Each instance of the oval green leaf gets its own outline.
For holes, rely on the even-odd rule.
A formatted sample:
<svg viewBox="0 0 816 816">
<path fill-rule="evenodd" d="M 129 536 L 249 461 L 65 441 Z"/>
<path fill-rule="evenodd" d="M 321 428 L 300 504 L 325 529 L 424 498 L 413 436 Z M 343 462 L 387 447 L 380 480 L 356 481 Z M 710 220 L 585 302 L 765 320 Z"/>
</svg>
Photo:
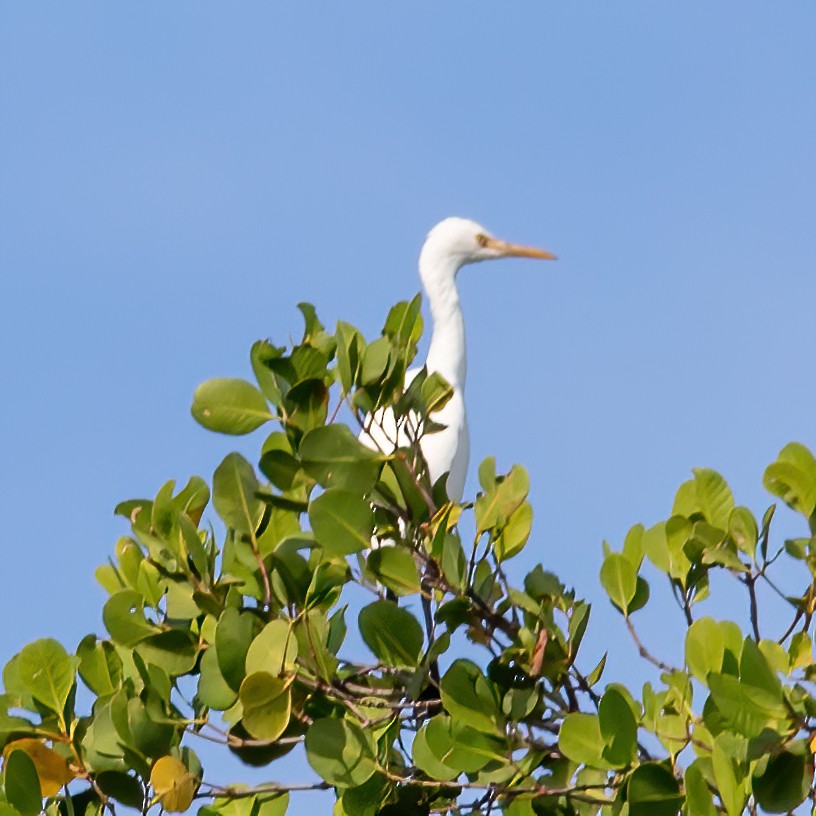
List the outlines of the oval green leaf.
<svg viewBox="0 0 816 816">
<path fill-rule="evenodd" d="M 602 756 L 602 751 L 605 743 L 601 732 L 600 721 L 597 715 L 582 713 L 570 713 L 564 719 L 559 733 L 558 742 L 561 752 L 569 759 L 579 764 L 584 764 L 597 768 L 609 768 L 609 764 Z"/>
<path fill-rule="evenodd" d="M 331 488 L 309 503 L 309 518 L 316 540 L 329 554 L 342 556 L 361 551 L 370 547 L 374 523 L 374 515 L 371 507 L 361 494 L 335 488 Z"/>
<path fill-rule="evenodd" d="M 598 712 L 601 734 L 605 743 L 602 756 L 615 768 L 623 768 L 629 765 L 634 761 L 637 751 L 637 723 L 631 707 L 623 695 L 614 688 L 608 688 L 601 699 Z"/>
<path fill-rule="evenodd" d="M 640 765 L 635 769 L 628 781 L 627 794 L 630 816 L 676 816 L 683 802 L 684 798 L 680 791 L 678 782 L 670 770 L 663 764 L 651 762 Z"/>
<path fill-rule="evenodd" d="M 249 674 L 244 680 L 238 693 L 243 709 L 242 721 L 247 731 L 257 739 L 273 741 L 279 738 L 288 725 L 291 711 L 291 693 L 287 683 L 265 671 Z"/>
<path fill-rule="evenodd" d="M 229 453 L 215 471 L 213 478 L 213 505 L 225 524 L 241 533 L 254 534 L 262 517 L 264 505 L 257 495 L 260 489 L 260 485 L 251 464 L 239 453 Z"/>
<path fill-rule="evenodd" d="M 366 782 L 376 770 L 375 747 L 371 733 L 363 730 L 353 723 L 333 718 L 316 719 L 307 733 L 305 740 L 305 748 L 308 761 L 311 766 L 320 777 L 330 784 L 342 788 L 356 787 Z"/>
<path fill-rule="evenodd" d="M 194 394 L 191 412 L 196 421 L 209 430 L 232 435 L 241 435 L 249 433 L 273 418 L 265 398 L 257 388 L 250 383 L 241 379 L 222 378 L 209 380 L 199 385 Z"/>
<path fill-rule="evenodd" d="M 24 816 L 34 816 L 41 812 L 42 802 L 42 795 L 39 778 L 34 761 L 24 750 L 13 750 L 6 759 L 4 769 L 5 799 Z"/>
<path fill-rule="evenodd" d="M 263 671 L 273 675 L 279 675 L 292 669 L 297 655 L 297 641 L 289 623 L 281 619 L 270 621 L 253 640 L 246 655 L 246 671 L 248 675 Z"/>
<path fill-rule="evenodd" d="M 600 580 L 612 603 L 626 616 L 628 607 L 635 596 L 637 588 L 637 574 L 630 560 L 622 554 L 612 553 L 604 560 L 600 573 Z"/>
<path fill-rule="evenodd" d="M 379 600 L 361 609 L 358 620 L 360 632 L 364 642 L 379 660 L 388 665 L 398 667 L 416 667 L 423 646 L 424 638 L 422 627 L 412 614 L 391 601 Z"/>
<path fill-rule="evenodd" d="M 440 686 L 441 699 L 444 707 L 454 720 L 458 720 L 478 730 L 493 734 L 500 733 L 503 721 L 498 696 L 493 685 L 474 662 L 464 659 L 456 659 L 441 679 Z"/>
<path fill-rule="evenodd" d="M 17 663 L 20 679 L 28 692 L 38 701 L 61 716 L 74 682 L 74 665 L 63 646 L 56 640 L 48 638 L 35 641 L 25 646 L 19 655 Z"/>
</svg>

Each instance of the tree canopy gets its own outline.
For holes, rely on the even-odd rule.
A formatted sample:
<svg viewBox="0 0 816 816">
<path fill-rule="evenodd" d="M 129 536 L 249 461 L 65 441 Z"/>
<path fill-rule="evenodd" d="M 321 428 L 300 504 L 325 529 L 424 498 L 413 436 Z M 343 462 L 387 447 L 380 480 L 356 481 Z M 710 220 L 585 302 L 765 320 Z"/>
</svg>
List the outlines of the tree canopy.
<svg viewBox="0 0 816 816">
<path fill-rule="evenodd" d="M 764 473 L 765 488 L 804 517 L 801 538 L 774 543 L 773 504 L 759 517 L 737 503 L 723 477 L 700 468 L 678 490 L 668 519 L 652 526 L 634 525 L 617 550 L 605 544 L 599 580 L 638 648 L 649 680 L 637 688 L 603 680 L 606 656 L 581 653 L 591 607 L 541 564 L 519 577 L 510 563 L 534 534 L 527 473 L 519 464 L 500 474 L 492 457 L 478 467 L 479 492 L 472 502 L 448 502 L 444 480 L 431 484 L 418 442 L 438 429 L 431 416 L 452 394 L 445 380 L 424 370 L 404 388 L 422 331 L 419 297 L 391 308 L 380 336 L 369 342 L 347 322 L 328 333 L 309 304 L 299 305 L 306 324 L 301 341 L 286 348 L 258 340 L 249 352 L 256 382 L 233 379 L 208 380 L 195 391 L 191 413 L 206 429 L 239 436 L 271 424 L 254 465 L 238 452 L 227 455 L 208 482 L 193 476 L 182 488 L 168 480 L 153 498 L 123 501 L 115 510 L 130 528 L 95 575 L 109 595 L 101 614 L 108 635 L 88 634 L 71 654 L 53 638 L 29 643 L 4 666 L 0 712 L 3 772 L 0 816 L 115 813 L 118 806 L 149 812 L 198 810 L 205 816 L 283 816 L 292 791 L 334 790 L 336 816 L 500 812 L 512 816 L 704 816 L 786 812 L 813 800 L 816 665 L 809 631 L 816 603 L 816 459 L 801 444 L 788 444 Z M 672 595 L 687 629 L 684 643 L 643 644 L 636 623 L 650 603 L 650 582 Z M 271 781 L 254 786 L 219 779 L 195 754 L 196 740 L 213 740 L 251 766 L 265 766 Z M 413 444 L 397 450 L 371 450 L 357 439 L 384 407 L 392 411 Z M 745 591 L 745 613 L 720 621 L 704 614 L 715 573 L 734 581 Z M 760 629 L 761 587 L 779 596 L 791 615 L 788 628 L 771 636 Z M 276 760 L 301 750 L 314 773 L 294 782 L 276 779 Z"/>
</svg>

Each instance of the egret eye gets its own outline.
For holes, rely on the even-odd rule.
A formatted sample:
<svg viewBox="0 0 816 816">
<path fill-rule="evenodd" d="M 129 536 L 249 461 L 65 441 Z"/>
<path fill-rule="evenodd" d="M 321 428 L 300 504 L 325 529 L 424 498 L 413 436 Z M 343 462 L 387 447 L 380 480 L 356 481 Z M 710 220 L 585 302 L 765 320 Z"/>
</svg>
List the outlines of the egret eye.
<svg viewBox="0 0 816 816">
<path fill-rule="evenodd" d="M 488 242 L 488 236 L 480 233 L 476 235 L 476 240 L 478 244 L 482 247 L 486 247 Z"/>
</svg>

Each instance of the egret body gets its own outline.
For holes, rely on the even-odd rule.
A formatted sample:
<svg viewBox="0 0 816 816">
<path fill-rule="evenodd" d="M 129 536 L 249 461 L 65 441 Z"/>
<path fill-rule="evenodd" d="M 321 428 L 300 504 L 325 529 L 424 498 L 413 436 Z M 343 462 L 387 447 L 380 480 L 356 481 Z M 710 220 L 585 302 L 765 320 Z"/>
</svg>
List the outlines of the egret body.
<svg viewBox="0 0 816 816">
<path fill-rule="evenodd" d="M 431 312 L 432 332 L 426 364 L 428 373 L 438 372 L 452 387 L 453 395 L 446 405 L 432 416 L 433 420 L 445 426 L 441 431 L 423 436 L 420 445 L 433 482 L 448 472 L 447 488 L 448 496 L 455 501 L 461 500 L 469 462 L 469 437 L 464 395 L 467 370 L 465 326 L 456 283 L 456 275 L 463 266 L 481 261 L 510 257 L 554 259 L 554 255 L 543 250 L 510 243 L 496 238 L 484 228 L 471 220 L 451 217 L 440 222 L 430 231 L 420 252 L 419 272 Z M 390 450 L 396 437 L 397 446 L 408 443 L 408 439 L 400 439 L 392 415 L 382 414 L 371 427 L 370 435 L 361 436 L 362 440 L 373 447 Z M 413 369 L 406 373 L 406 386 L 420 370 Z"/>
</svg>

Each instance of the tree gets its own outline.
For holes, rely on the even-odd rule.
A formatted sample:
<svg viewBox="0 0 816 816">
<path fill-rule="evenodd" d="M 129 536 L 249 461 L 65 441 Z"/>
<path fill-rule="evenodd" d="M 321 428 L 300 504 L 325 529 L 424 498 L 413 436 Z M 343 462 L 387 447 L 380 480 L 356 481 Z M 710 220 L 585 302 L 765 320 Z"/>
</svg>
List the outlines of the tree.
<svg viewBox="0 0 816 816">
<path fill-rule="evenodd" d="M 115 509 L 132 528 L 96 576 L 110 596 L 102 610 L 108 637 L 86 636 L 71 655 L 52 638 L 31 643 L 5 665 L 0 727 L 4 759 L 1 815 L 46 813 L 115 813 L 117 806 L 182 813 L 201 801 L 205 815 L 276 816 L 285 812 L 291 790 L 334 789 L 337 815 L 473 813 L 663 816 L 787 812 L 813 796 L 813 763 L 816 672 L 809 629 L 816 602 L 816 460 L 802 445 L 788 445 L 765 473 L 766 488 L 807 519 L 805 537 L 771 545 L 772 504 L 760 521 L 736 502 L 721 475 L 700 469 L 677 492 L 670 518 L 647 529 L 634 525 L 617 553 L 606 545 L 599 579 L 646 662 L 660 674 L 640 690 L 602 681 L 606 656 L 585 663 L 580 651 L 591 608 L 539 564 L 514 588 L 506 564 L 524 548 L 533 527 L 524 468 L 497 475 L 493 458 L 478 467 L 480 491 L 473 503 L 450 504 L 443 482 L 431 485 L 417 441 L 437 428 L 429 417 L 451 394 L 445 381 L 424 371 L 403 391 L 404 377 L 422 332 L 419 298 L 391 309 L 381 336 L 369 343 L 348 323 L 327 334 L 310 305 L 302 304 L 304 338 L 290 349 L 259 340 L 250 350 L 256 384 L 234 379 L 209 380 L 196 390 L 191 413 L 203 426 L 222 433 L 245 434 L 273 421 L 279 425 L 262 443 L 257 470 L 238 452 L 224 458 L 209 485 L 195 476 L 180 490 L 168 481 L 153 499 L 126 500 Z M 210 784 L 192 746 L 197 738 L 215 740 L 250 765 L 270 765 L 289 751 L 302 751 L 320 781 L 220 787 Z M 648 572 L 664 577 L 688 629 L 673 665 L 654 655 L 638 636 L 636 617 L 649 604 Z M 731 578 L 746 591 L 747 627 L 698 614 L 716 573 Z M 369 450 L 356 435 L 384 407 L 390 407 L 415 442 L 396 452 Z M 759 587 L 771 588 L 791 610 L 791 624 L 776 640 L 760 636 Z M 782 561 L 799 569 L 799 592 L 785 593 L 771 575 Z M 210 500 L 226 532 L 201 523 Z"/>
</svg>

